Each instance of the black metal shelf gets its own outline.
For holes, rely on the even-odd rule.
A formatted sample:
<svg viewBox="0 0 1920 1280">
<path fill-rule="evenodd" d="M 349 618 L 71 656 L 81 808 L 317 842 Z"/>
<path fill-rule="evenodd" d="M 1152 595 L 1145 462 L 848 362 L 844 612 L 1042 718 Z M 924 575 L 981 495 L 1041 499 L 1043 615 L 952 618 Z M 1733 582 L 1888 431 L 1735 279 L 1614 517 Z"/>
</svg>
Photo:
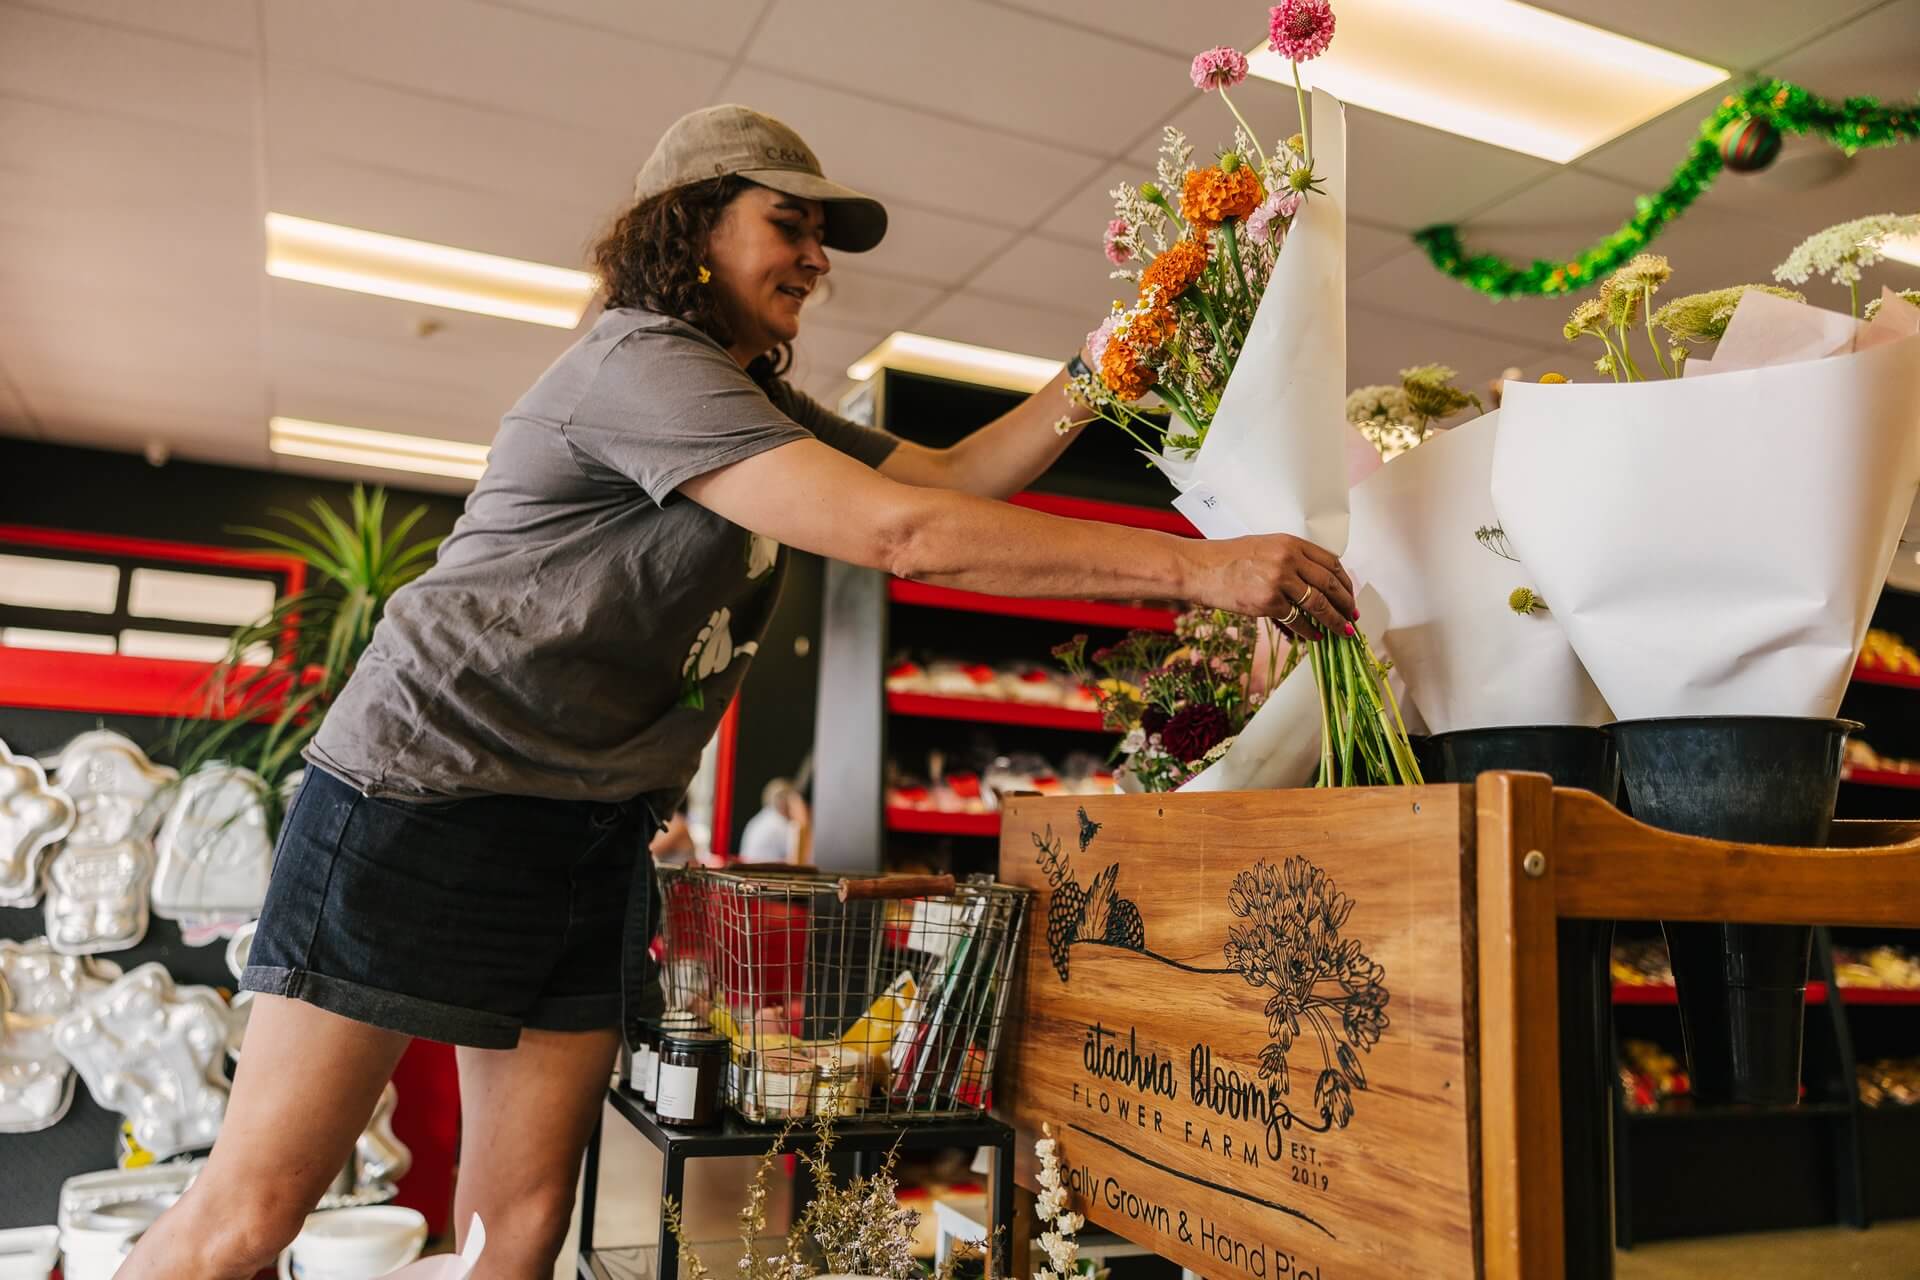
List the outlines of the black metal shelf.
<svg viewBox="0 0 1920 1280">
<path fill-rule="evenodd" d="M 948 1117 L 835 1123 L 833 1134 L 834 1152 L 861 1155 L 888 1151 L 986 1146 L 995 1152 L 990 1199 L 994 1228 L 1010 1240 L 1013 1226 L 1013 1129 L 986 1114 Z M 778 1127 L 754 1126 L 729 1113 L 718 1127 L 694 1128 L 664 1124 L 644 1101 L 617 1087 L 609 1088 L 608 1100 L 614 1111 L 635 1128 L 663 1156 L 662 1196 L 684 1203 L 685 1162 L 690 1159 L 724 1156 L 757 1156 L 776 1149 L 783 1153 L 817 1149 L 818 1138 L 810 1124 L 785 1134 Z M 575 1267 L 583 1280 L 619 1280 L 642 1274 L 654 1280 L 678 1280 L 678 1249 L 661 1215 L 659 1245 L 600 1250 L 594 1246 L 594 1221 L 599 1189 L 600 1126 L 596 1126 L 586 1152 L 579 1253 Z M 640 1265 L 651 1258 L 652 1268 L 639 1272 L 609 1268 L 614 1257 Z M 803 1185 L 799 1200 L 809 1194 Z"/>
</svg>

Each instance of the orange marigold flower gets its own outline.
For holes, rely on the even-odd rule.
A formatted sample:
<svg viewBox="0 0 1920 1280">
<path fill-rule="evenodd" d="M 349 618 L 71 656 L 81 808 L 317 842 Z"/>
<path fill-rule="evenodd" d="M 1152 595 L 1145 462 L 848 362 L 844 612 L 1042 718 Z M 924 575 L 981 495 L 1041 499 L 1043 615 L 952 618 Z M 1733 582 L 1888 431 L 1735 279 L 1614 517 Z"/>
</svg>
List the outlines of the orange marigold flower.
<svg viewBox="0 0 1920 1280">
<path fill-rule="evenodd" d="M 1108 344 L 1101 360 L 1101 377 L 1110 392 L 1121 401 L 1136 401 L 1149 390 L 1157 379 L 1157 375 L 1141 363 L 1137 353 L 1130 343 L 1116 336 Z"/>
<path fill-rule="evenodd" d="M 1223 172 L 1218 166 L 1190 171 L 1186 176 L 1182 200 L 1182 216 L 1192 225 L 1210 227 L 1226 220 L 1245 218 L 1257 208 L 1265 196 L 1258 179 L 1250 166 L 1239 165 L 1231 173 Z"/>
<path fill-rule="evenodd" d="M 1158 302 L 1168 305 L 1180 298 L 1203 275 L 1208 259 L 1208 252 L 1204 243 L 1190 238 L 1180 240 L 1159 254 L 1143 271 L 1139 283 L 1142 296 L 1151 288 L 1158 288 Z"/>
<path fill-rule="evenodd" d="M 1166 305 L 1156 305 L 1134 314 L 1128 324 L 1126 335 L 1127 342 L 1139 350 L 1161 347 L 1173 338 L 1177 327 L 1177 320 L 1173 309 Z"/>
</svg>

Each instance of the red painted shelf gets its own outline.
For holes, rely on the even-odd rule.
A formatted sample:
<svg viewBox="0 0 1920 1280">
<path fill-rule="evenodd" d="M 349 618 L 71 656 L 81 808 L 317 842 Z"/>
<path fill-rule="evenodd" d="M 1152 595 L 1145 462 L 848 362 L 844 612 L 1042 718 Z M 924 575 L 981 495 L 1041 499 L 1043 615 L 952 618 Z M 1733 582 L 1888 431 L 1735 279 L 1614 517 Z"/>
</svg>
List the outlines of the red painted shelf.
<svg viewBox="0 0 1920 1280">
<path fill-rule="evenodd" d="M 1005 597 L 940 587 L 898 579 L 889 582 L 889 597 L 894 603 L 979 613 L 1057 621 L 1087 626 L 1172 632 L 1177 614 L 1169 609 L 1061 599 Z"/>
<path fill-rule="evenodd" d="M 1899 788 L 1920 789 L 1920 773 L 1908 773 L 1889 770 L 1864 769 L 1849 767 L 1842 770 L 1841 781 L 1857 784 Z"/>
<path fill-rule="evenodd" d="M 1854 682 L 1915 689 L 1920 689 L 1920 674 L 1901 673 L 1856 665 L 1852 677 Z"/>
<path fill-rule="evenodd" d="M 898 715 L 1097 732 L 1104 731 L 1103 719 L 1099 712 L 1064 708 L 1059 706 L 903 692 L 889 692 L 886 697 L 889 711 Z"/>
<path fill-rule="evenodd" d="M 901 808 L 887 808 L 885 815 L 887 830 L 923 834 L 998 837 L 1000 828 L 1000 815 L 996 813 L 959 813 Z"/>
<path fill-rule="evenodd" d="M 1851 1005 L 1920 1005 L 1920 990 L 1842 986 L 1842 1002 Z M 1673 1005 L 1677 1003 L 1676 989 L 1670 985 L 1638 985 L 1615 983 L 1613 987 L 1613 1002 L 1617 1005 Z M 1805 995 L 1809 1003 L 1823 1003 L 1827 997 L 1827 985 L 1820 981 L 1810 981 Z"/>
</svg>

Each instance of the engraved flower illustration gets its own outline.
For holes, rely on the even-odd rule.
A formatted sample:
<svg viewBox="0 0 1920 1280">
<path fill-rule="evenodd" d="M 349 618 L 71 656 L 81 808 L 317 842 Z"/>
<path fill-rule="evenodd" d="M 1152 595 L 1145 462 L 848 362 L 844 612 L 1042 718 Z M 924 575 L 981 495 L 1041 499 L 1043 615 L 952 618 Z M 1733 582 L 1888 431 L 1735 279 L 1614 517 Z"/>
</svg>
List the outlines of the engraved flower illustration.
<svg viewBox="0 0 1920 1280">
<path fill-rule="evenodd" d="M 1227 965 L 1252 987 L 1269 992 L 1263 1008 L 1270 1039 L 1260 1055 L 1260 1077 L 1274 1081 L 1282 1093 L 1290 1091 L 1288 1056 L 1298 1044 L 1317 1046 L 1320 1059 L 1313 1104 L 1328 1125 L 1343 1128 L 1354 1115 L 1353 1091 L 1368 1088 L 1360 1056 L 1377 1044 L 1388 1026 L 1385 970 L 1365 953 L 1359 941 L 1339 936 L 1355 905 L 1320 868 L 1304 857 L 1291 857 L 1279 866 L 1263 860 L 1238 875 L 1228 893 L 1228 908 L 1245 923 L 1230 926 L 1223 950 Z"/>
</svg>

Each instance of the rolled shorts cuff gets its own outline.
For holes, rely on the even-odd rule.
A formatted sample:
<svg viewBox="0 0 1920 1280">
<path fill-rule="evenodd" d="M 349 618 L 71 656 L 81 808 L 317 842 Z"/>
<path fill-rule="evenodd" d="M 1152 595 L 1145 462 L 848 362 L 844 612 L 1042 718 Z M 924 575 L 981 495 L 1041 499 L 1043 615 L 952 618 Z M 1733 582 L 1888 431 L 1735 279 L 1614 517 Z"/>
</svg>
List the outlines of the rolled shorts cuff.
<svg viewBox="0 0 1920 1280">
<path fill-rule="evenodd" d="M 620 1024 L 622 997 L 617 991 L 602 994 L 543 997 L 526 1014 L 522 1025 L 529 1029 L 560 1032 L 583 1032 L 617 1028 Z"/>
<path fill-rule="evenodd" d="M 299 1000 L 347 1018 L 398 1033 L 455 1045 L 486 1049 L 511 1049 L 517 1045 L 523 1023 L 505 1016 L 448 1005 L 302 969 L 250 965 L 242 971 L 240 989 Z"/>
</svg>

